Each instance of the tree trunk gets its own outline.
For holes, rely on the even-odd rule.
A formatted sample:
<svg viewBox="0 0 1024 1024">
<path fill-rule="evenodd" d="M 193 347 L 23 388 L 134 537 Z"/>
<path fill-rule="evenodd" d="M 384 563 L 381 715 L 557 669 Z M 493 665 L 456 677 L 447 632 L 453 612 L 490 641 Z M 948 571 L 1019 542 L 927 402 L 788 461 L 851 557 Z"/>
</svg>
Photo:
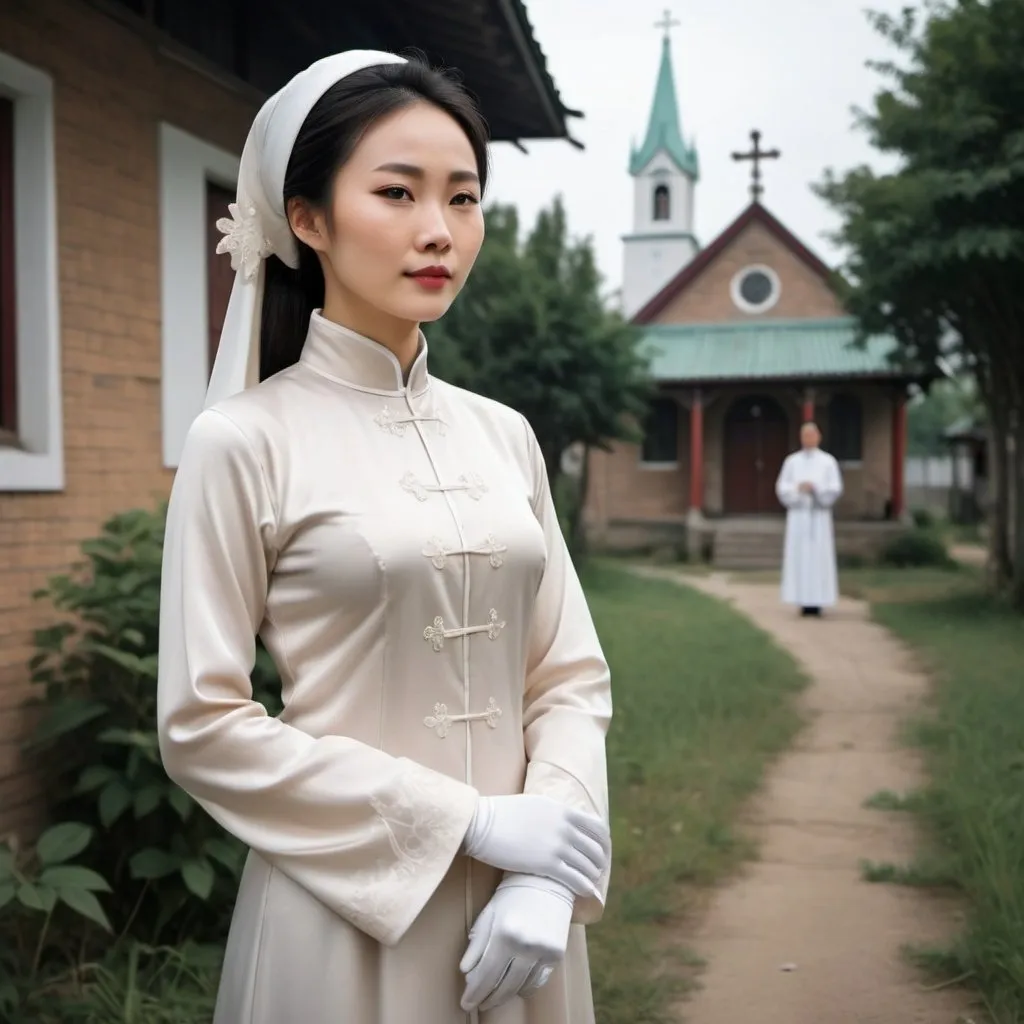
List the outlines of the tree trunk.
<svg viewBox="0 0 1024 1024">
<path fill-rule="evenodd" d="M 1007 445 L 1008 433 L 1001 421 L 1003 417 L 992 416 L 991 421 L 991 434 L 989 442 L 990 468 L 992 496 L 992 518 L 990 526 L 989 550 L 990 570 L 996 591 L 1004 591 L 1013 577 L 1013 563 L 1011 558 L 1009 541 L 1010 529 L 1010 517 L 1009 494 L 1012 471 Z"/>
<path fill-rule="evenodd" d="M 1007 442 L 1010 430 L 1009 409 L 1004 392 L 995 383 L 987 365 L 983 362 L 978 366 L 977 379 L 987 414 L 989 430 L 988 444 L 991 512 L 989 526 L 989 549 L 988 568 L 991 586 L 998 592 L 1005 591 L 1013 576 L 1013 565 L 1010 554 L 1009 536 L 1010 530 L 1009 485 L 1012 469 L 1008 459 Z"/>
<path fill-rule="evenodd" d="M 564 538 L 568 544 L 570 537 L 571 517 L 571 506 L 566 508 L 566 494 L 562 482 L 562 465 L 561 450 L 545 449 L 542 445 L 542 455 L 544 459 L 549 486 L 558 522 Z"/>
<path fill-rule="evenodd" d="M 584 514 L 589 485 L 589 462 L 590 450 L 587 446 L 583 450 L 581 471 L 575 491 L 575 496 L 571 509 L 568 545 L 574 561 L 578 567 L 586 557 L 587 551 L 587 543 Z"/>
<path fill-rule="evenodd" d="M 1024 416 L 1016 409 L 1013 414 L 1014 426 L 1012 434 L 1012 451 L 1007 461 L 1012 471 L 1008 478 L 1011 484 L 1007 489 L 1008 517 L 1012 525 L 1009 532 L 1010 548 L 1009 554 L 1013 570 L 1010 592 L 1013 605 L 1020 610 L 1024 610 Z"/>
</svg>

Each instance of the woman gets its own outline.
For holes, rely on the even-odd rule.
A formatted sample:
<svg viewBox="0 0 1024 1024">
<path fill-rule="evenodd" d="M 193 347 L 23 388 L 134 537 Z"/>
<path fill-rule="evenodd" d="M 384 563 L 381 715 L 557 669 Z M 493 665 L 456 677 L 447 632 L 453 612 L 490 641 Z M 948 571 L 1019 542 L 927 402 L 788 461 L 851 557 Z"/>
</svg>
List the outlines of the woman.
<svg viewBox="0 0 1024 1024">
<path fill-rule="evenodd" d="M 355 51 L 319 60 L 268 101 L 257 116 L 242 154 L 237 203 L 218 251 L 230 251 L 236 277 L 205 408 L 190 430 L 171 494 L 164 553 L 159 678 L 159 744 L 168 774 L 250 849 L 230 930 L 215 1024 L 591 1024 L 593 1018 L 583 926 L 601 917 L 610 859 L 604 741 L 611 713 L 609 672 L 558 526 L 537 441 L 525 419 L 509 409 L 430 378 L 420 323 L 441 317 L 466 279 L 483 239 L 481 200 L 487 172 L 486 128 L 464 90 L 438 72 L 387 53 Z M 252 698 L 249 680 L 259 633 L 282 676 L 285 711 L 273 719 Z"/>
</svg>

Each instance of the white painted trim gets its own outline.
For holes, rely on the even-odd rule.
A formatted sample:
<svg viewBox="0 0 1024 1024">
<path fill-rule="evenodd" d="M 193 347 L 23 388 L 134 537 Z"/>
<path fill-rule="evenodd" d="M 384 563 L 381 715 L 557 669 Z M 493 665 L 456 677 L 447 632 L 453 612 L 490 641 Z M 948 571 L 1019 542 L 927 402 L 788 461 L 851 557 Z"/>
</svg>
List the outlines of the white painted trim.
<svg viewBox="0 0 1024 1024">
<path fill-rule="evenodd" d="M 775 270 L 765 264 L 755 264 L 742 267 L 733 277 L 730 284 L 730 293 L 733 303 L 741 310 L 750 314 L 761 314 L 767 312 L 775 306 L 781 296 L 781 282 Z M 768 277 L 772 285 L 772 294 L 766 302 L 757 305 L 747 302 L 743 297 L 740 291 L 740 285 L 744 276 L 755 271 L 762 272 Z"/>
<path fill-rule="evenodd" d="M 18 446 L 0 447 L 0 492 L 61 492 L 65 487 L 56 189 L 56 167 L 54 141 L 53 81 L 49 75 L 0 52 L 0 93 L 14 100 L 15 273 L 17 350 Z"/>
<path fill-rule="evenodd" d="M 664 462 L 649 462 L 645 461 L 641 458 L 638 462 L 638 468 L 643 471 L 672 471 L 680 469 L 678 461 Z"/>
<path fill-rule="evenodd" d="M 211 181 L 230 189 L 236 188 L 239 158 L 169 124 L 161 123 L 159 129 L 160 180 L 159 185 L 160 230 L 162 455 L 165 468 L 176 468 L 187 434 L 195 417 L 202 411 L 208 380 L 208 262 L 215 254 L 207 252 L 206 181 Z"/>
</svg>

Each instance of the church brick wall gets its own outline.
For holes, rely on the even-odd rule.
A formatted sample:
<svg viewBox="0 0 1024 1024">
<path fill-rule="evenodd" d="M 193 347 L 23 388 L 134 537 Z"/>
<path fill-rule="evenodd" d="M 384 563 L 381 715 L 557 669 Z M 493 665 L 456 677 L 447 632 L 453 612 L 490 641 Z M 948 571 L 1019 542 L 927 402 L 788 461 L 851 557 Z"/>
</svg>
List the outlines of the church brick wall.
<svg viewBox="0 0 1024 1024">
<path fill-rule="evenodd" d="M 616 444 L 610 452 L 592 452 L 585 520 L 596 543 L 611 535 L 628 536 L 637 547 L 658 542 L 658 529 L 643 531 L 645 519 L 653 524 L 683 523 L 689 507 L 689 461 L 690 437 L 688 409 L 680 407 L 679 463 L 675 468 L 653 469 L 640 465 L 638 445 Z M 833 389 L 859 397 L 863 412 L 863 458 L 859 463 L 843 465 L 844 495 L 836 507 L 836 520 L 877 520 L 883 517 L 891 490 L 892 397 L 887 387 L 864 383 L 817 389 L 817 415 L 825 425 L 827 404 Z M 704 419 L 704 513 L 714 517 L 724 513 L 724 428 L 727 411 L 735 400 L 755 392 L 775 399 L 787 414 L 789 451 L 798 448 L 802 405 L 801 390 L 794 386 L 769 385 L 761 387 L 726 386 L 707 392 Z"/>
<path fill-rule="evenodd" d="M 656 520 L 671 520 L 685 516 L 689 502 L 689 459 L 690 437 L 688 413 L 681 409 L 679 428 L 679 458 L 676 466 L 652 467 L 642 465 L 640 447 L 635 444 L 616 444 L 610 452 L 594 451 L 591 455 L 587 517 L 588 521 L 606 523 L 610 520 L 634 518 Z"/>
<path fill-rule="evenodd" d="M 31 593 L 78 558 L 78 543 L 94 535 L 108 516 L 133 507 L 151 507 L 168 493 L 172 473 L 162 468 L 160 408 L 161 337 L 159 280 L 158 125 L 164 120 L 230 151 L 240 153 L 255 105 L 202 75 L 158 54 L 152 44 L 110 17 L 73 0 L 7 0 L 0 8 L 0 50 L 51 75 L 54 85 L 60 309 L 66 486 L 60 493 L 0 493 L 0 834 L 35 823 L 39 791 L 18 752 L 29 725 L 21 706 L 29 691 L 26 663 L 33 653 L 32 632 L 52 622 L 52 612 L 32 600 Z"/>
<path fill-rule="evenodd" d="M 734 305 L 730 292 L 730 283 L 737 272 L 752 264 L 769 264 L 780 277 L 781 295 L 775 306 L 756 318 L 820 318 L 844 316 L 844 311 L 824 280 L 803 262 L 759 222 L 749 225 L 710 265 L 663 309 L 653 320 L 658 323 L 719 322 L 751 318 Z"/>
</svg>

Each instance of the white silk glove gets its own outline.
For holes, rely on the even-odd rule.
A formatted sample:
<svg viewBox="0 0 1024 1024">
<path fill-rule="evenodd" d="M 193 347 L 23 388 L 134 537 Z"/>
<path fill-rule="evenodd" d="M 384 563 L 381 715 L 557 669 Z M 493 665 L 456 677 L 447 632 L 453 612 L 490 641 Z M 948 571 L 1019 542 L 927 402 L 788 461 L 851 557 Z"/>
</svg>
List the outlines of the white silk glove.
<svg viewBox="0 0 1024 1024">
<path fill-rule="evenodd" d="M 519 995 L 525 998 L 545 984 L 554 968 L 565 956 L 575 898 L 568 888 L 547 878 L 517 874 L 504 878 L 470 929 L 468 946 L 459 968 L 467 977 L 461 1005 L 464 1012 L 492 1010 Z"/>
<path fill-rule="evenodd" d="M 481 798 L 464 840 L 463 849 L 470 857 L 505 871 L 544 877 L 560 883 L 578 895 L 601 897 L 595 884 L 607 868 L 610 854 L 610 837 L 607 825 L 598 817 L 573 809 L 544 796 L 522 794 Z"/>
</svg>

